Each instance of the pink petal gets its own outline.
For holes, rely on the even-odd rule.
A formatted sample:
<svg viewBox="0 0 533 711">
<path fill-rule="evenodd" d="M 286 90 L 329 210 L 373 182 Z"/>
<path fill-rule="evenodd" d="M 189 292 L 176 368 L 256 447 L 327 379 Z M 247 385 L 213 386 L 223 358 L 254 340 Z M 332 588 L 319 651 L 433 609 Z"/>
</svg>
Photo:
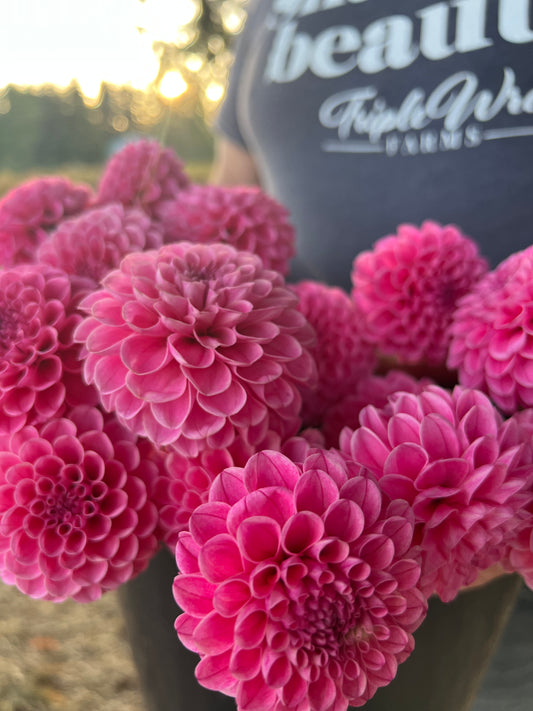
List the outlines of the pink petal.
<svg viewBox="0 0 533 711">
<path fill-rule="evenodd" d="M 180 574 L 174 579 L 173 588 L 174 597 L 178 605 L 186 612 L 195 617 L 202 618 L 213 610 L 213 595 L 216 589 L 215 585 L 209 582 L 200 574 Z"/>
<path fill-rule="evenodd" d="M 286 523 L 283 528 L 282 535 L 282 541 L 284 549 L 289 553 L 301 553 L 313 544 L 317 542 L 324 534 L 324 525 L 322 519 L 314 513 L 305 511 L 294 514 Z"/>
<path fill-rule="evenodd" d="M 151 338 L 144 335 L 132 335 L 122 342 L 121 349 L 121 356 L 124 363 L 129 370 L 139 375 L 143 375 L 156 373 L 167 364 L 169 359 L 166 338 Z"/>
<path fill-rule="evenodd" d="M 269 518 L 262 516 L 254 516 L 243 521 L 240 525 L 237 531 L 237 541 L 243 553 L 250 561 L 257 562 L 274 558 L 277 554 L 280 546 L 281 532 L 280 527 L 277 522 Z"/>
<path fill-rule="evenodd" d="M 219 655 L 214 656 L 210 655 L 201 660 L 196 668 L 195 673 L 197 679 L 203 686 L 209 689 L 221 691 L 229 695 L 234 695 L 237 689 L 237 682 L 229 670 L 229 663 L 231 655 L 230 650 Z"/>
<path fill-rule="evenodd" d="M 353 501 L 345 498 L 334 502 L 327 510 L 324 520 L 325 533 L 329 536 L 348 542 L 356 540 L 361 534 L 365 527 L 365 517 L 360 507 Z"/>
<path fill-rule="evenodd" d="M 215 583 L 222 582 L 237 575 L 243 571 L 243 564 L 238 545 L 229 534 L 218 534 L 207 541 L 203 546 L 199 555 L 199 564 L 200 570 L 207 579 Z"/>
<path fill-rule="evenodd" d="M 196 628 L 194 634 L 194 639 L 200 654 L 217 655 L 233 647 L 233 633 L 235 621 L 234 618 L 223 617 L 214 610 L 201 620 Z"/>
</svg>

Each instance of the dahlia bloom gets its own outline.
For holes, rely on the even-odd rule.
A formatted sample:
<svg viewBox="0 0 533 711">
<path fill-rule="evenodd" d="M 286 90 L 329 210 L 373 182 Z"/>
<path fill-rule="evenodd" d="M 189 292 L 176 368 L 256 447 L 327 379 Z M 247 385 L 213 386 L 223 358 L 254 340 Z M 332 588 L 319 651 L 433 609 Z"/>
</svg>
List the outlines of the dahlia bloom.
<svg viewBox="0 0 533 711">
<path fill-rule="evenodd" d="M 341 289 L 310 281 L 303 281 L 293 287 L 299 299 L 298 308 L 317 332 L 317 341 L 312 351 L 318 369 L 318 383 L 316 389 L 303 388 L 303 420 L 306 425 L 320 426 L 325 410 L 348 394 L 353 393 L 363 378 L 368 377 L 376 364 L 375 352 L 373 347 L 363 341 L 359 330 L 355 308 L 349 296 Z"/>
<path fill-rule="evenodd" d="M 162 243 L 162 235 L 144 212 L 135 208 L 125 208 L 119 203 L 94 208 L 75 218 L 63 222 L 47 241 L 42 244 L 37 254 L 38 261 L 60 268 L 70 275 L 75 291 L 93 291 L 107 272 L 119 266 L 121 260 L 127 253 L 160 247 Z"/>
<path fill-rule="evenodd" d="M 478 253 L 475 243 L 453 226 L 443 226 L 427 221 L 418 229 L 411 225 L 400 225 L 397 235 L 387 236 L 376 242 L 373 251 L 362 252 L 355 260 L 352 273 L 353 295 L 365 337 L 374 344 L 380 352 L 406 363 L 425 362 L 436 366 L 445 362 L 450 337 L 449 329 L 457 300 L 470 291 L 474 285 L 487 271 L 487 263 Z"/>
<path fill-rule="evenodd" d="M 340 433 L 344 427 L 356 429 L 359 423 L 359 415 L 363 408 L 370 404 L 380 409 L 385 406 L 389 397 L 395 393 L 401 391 L 418 394 L 433 381 L 425 377 L 419 381 L 403 371 L 391 370 L 383 376 L 371 376 L 361 379 L 353 393 L 349 393 L 336 403 L 328 407 L 323 416 L 321 428 L 327 447 L 338 447 Z"/>
<path fill-rule="evenodd" d="M 109 416 L 105 417 L 95 408 L 82 406 L 69 411 L 66 418 L 53 419 L 37 428 L 27 426 L 11 437 L 8 448 L 0 453 L 0 576 L 5 583 L 15 586 L 29 596 L 60 602 L 69 597 L 84 603 L 99 598 L 103 592 L 114 589 L 145 568 L 158 546 L 154 533 L 157 522 L 157 511 L 150 498 L 157 475 L 157 466 L 145 456 L 147 443 L 137 445 L 134 437 Z"/>
<path fill-rule="evenodd" d="M 48 233 L 65 218 L 79 213 L 86 208 L 91 198 L 91 192 L 88 187 L 74 184 L 65 178 L 46 177 L 29 181 L 7 193 L 0 202 L 0 264 L 4 267 L 9 267 L 19 263 L 34 261 L 37 248 L 47 237 Z"/>
<path fill-rule="evenodd" d="M 206 245 L 179 243 L 165 246 L 158 251 L 126 255 L 119 269 L 108 274 L 103 281 L 103 289 L 86 297 L 80 306 L 90 314 L 76 331 L 76 338 L 83 342 L 86 353 L 84 371 L 87 382 L 96 384 L 105 409 L 116 412 L 121 421 L 135 433 L 148 437 L 155 445 L 171 445 L 183 454 L 194 457 L 203 450 L 228 448 L 238 436 L 255 448 L 272 432 L 284 439 L 298 432 L 301 399 L 296 386 L 314 376 L 314 363 L 307 349 L 315 335 L 297 308 L 297 298 L 284 284 L 281 274 L 264 269 L 259 258 L 226 245 Z"/>
<path fill-rule="evenodd" d="M 0 273 L 0 431 L 13 431 L 27 424 L 38 423 L 55 416 L 64 405 L 65 389 L 62 379 L 64 369 L 79 377 L 82 364 L 78 361 L 79 347 L 73 340 L 73 332 L 82 316 L 71 312 L 71 289 L 68 277 L 64 272 L 45 265 L 22 265 Z"/>
<path fill-rule="evenodd" d="M 182 190 L 189 187 L 189 181 L 183 170 L 183 166 L 171 149 L 165 149 L 157 141 L 141 140 L 128 144 L 113 156 L 107 164 L 98 188 L 97 199 L 99 204 L 119 202 L 126 206 L 136 206 L 142 208 L 151 218 L 160 202 L 174 198 Z"/>
<path fill-rule="evenodd" d="M 226 187 L 194 185 L 178 194 L 174 200 L 161 203 L 157 215 L 162 224 L 166 242 L 186 241 L 206 243 L 220 242 L 229 244 L 239 250 L 250 251 L 261 257 L 264 267 L 287 275 L 290 260 L 295 254 L 295 240 L 294 229 L 289 221 L 288 212 L 282 205 L 256 187 Z"/>
<path fill-rule="evenodd" d="M 181 533 L 175 553 L 181 574 L 174 580 L 174 596 L 184 612 L 175 623 L 181 642 L 202 657 L 195 674 L 202 685 L 236 697 L 238 710 L 309 711 L 345 711 L 349 705 L 362 706 L 376 691 L 394 678 L 398 665 L 408 657 L 414 646 L 412 634 L 425 616 L 426 602 L 417 586 L 420 573 L 419 563 L 410 556 L 413 531 L 412 517 L 403 502 L 387 502 L 373 479 L 338 453 L 313 450 L 300 467 L 278 452 L 265 451 L 253 456 L 243 469 L 229 468 L 219 475 L 212 486 L 209 502 L 197 508 L 190 518 L 190 532 Z"/>
<path fill-rule="evenodd" d="M 523 503 L 517 515 L 517 526 L 507 541 L 505 550 L 502 556 L 504 566 L 508 571 L 519 573 L 529 587 L 533 590 L 533 409 L 528 409 L 517 413 L 506 421 L 504 425 L 504 438 L 507 445 L 511 445 L 521 442 L 525 444 L 519 463 L 528 479 L 528 485 L 522 493 Z"/>
<path fill-rule="evenodd" d="M 506 413 L 512 413 L 519 408 L 533 406 L 533 247 L 512 255 L 481 280 L 470 293 L 460 300 L 451 327 L 451 341 L 447 366 L 458 369 L 460 383 L 466 387 L 478 388 L 489 394 L 494 403 Z"/>
<path fill-rule="evenodd" d="M 405 500 L 413 508 L 416 524 L 416 539 L 423 548 L 422 585 L 427 595 L 436 592 L 444 602 L 451 600 L 462 586 L 472 583 L 480 572 L 496 562 L 494 557 L 516 527 L 530 475 L 520 464 L 523 445 L 509 441 L 500 416 L 486 396 L 479 391 L 457 387 L 450 393 L 432 384 L 419 395 L 400 392 L 390 398 L 383 410 L 369 406 L 360 413 L 360 427 L 354 432 L 345 429 L 341 434 L 341 450 L 359 464 L 366 467 L 377 477 L 381 489 L 391 497 Z"/>
<path fill-rule="evenodd" d="M 191 514 L 200 505 L 207 502 L 210 487 L 218 474 L 223 470 L 232 466 L 243 466 L 254 452 L 252 448 L 241 441 L 235 441 L 230 448 L 217 450 L 206 450 L 196 457 L 188 458 L 175 451 L 170 451 L 164 456 L 164 460 L 154 493 L 154 501 L 159 513 L 159 537 L 174 551 L 180 532 L 187 529 Z"/>
</svg>

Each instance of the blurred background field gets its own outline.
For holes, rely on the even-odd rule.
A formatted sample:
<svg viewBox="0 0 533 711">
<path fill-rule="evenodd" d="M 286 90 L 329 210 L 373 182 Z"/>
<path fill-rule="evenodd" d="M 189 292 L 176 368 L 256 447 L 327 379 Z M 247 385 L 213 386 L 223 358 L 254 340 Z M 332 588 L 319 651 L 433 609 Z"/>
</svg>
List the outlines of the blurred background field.
<svg viewBox="0 0 533 711">
<path fill-rule="evenodd" d="M 143 707 L 124 626 L 115 593 L 109 593 L 100 600 L 89 605 L 69 601 L 59 604 L 29 599 L 11 587 L 0 584 L 0 711 L 142 711 Z"/>
</svg>

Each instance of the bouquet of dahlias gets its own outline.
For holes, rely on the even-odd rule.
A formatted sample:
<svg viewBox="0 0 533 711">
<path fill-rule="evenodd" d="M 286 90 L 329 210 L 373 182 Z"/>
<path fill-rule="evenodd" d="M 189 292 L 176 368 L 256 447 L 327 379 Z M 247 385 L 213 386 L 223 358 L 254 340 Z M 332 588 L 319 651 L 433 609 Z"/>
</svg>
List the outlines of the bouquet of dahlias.
<svg viewBox="0 0 533 711">
<path fill-rule="evenodd" d="M 183 612 L 175 621 L 178 639 L 201 657 L 195 674 L 202 685 L 235 697 L 240 711 L 269 708 L 278 711 L 340 711 L 362 705 L 391 680 L 414 647 L 413 633 L 424 619 L 430 595 L 449 601 L 493 564 L 518 573 L 533 587 L 533 304 L 533 247 L 514 255 L 491 272 L 473 242 L 452 225 L 403 226 L 354 260 L 352 294 L 310 280 L 292 286 L 285 282 L 295 238 L 285 209 L 258 189 L 192 186 L 175 154 L 153 142 L 143 141 L 126 147 L 108 162 L 97 192 L 62 179 L 40 178 L 11 191 L 0 204 L 0 578 L 36 599 L 91 601 L 143 571 L 161 544 L 174 550 L 179 571 L 173 593 Z"/>
</svg>

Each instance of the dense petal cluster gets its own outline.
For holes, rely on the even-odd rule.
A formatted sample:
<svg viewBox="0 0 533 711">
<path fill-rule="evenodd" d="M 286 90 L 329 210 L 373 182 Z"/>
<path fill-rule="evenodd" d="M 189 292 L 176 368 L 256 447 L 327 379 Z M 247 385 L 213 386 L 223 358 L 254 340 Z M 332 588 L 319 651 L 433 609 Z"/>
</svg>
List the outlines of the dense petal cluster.
<svg viewBox="0 0 533 711">
<path fill-rule="evenodd" d="M 71 310 L 71 289 L 68 276 L 64 272 L 45 265 L 21 265 L 0 273 L 0 431 L 12 431 L 25 425 L 40 422 L 56 415 L 64 404 L 65 388 L 62 377 L 65 370 L 79 377 L 81 366 L 78 357 L 80 348 L 73 340 L 74 329 L 82 317 Z"/>
<path fill-rule="evenodd" d="M 460 383 L 465 386 L 478 388 L 488 393 L 492 400 L 505 412 L 512 413 L 519 408 L 533 405 L 533 246 L 523 251 L 512 255 L 481 280 L 472 291 L 459 302 L 451 329 L 452 338 L 449 351 L 448 366 L 458 369 Z"/>
<path fill-rule="evenodd" d="M 373 251 L 363 252 L 355 259 L 352 274 L 353 296 L 365 335 L 383 353 L 406 363 L 425 362 L 438 365 L 445 362 L 450 337 L 449 328 L 457 301 L 471 290 L 473 286 L 487 271 L 487 264 L 479 254 L 474 242 L 460 233 L 453 225 L 443 226 L 427 221 L 418 229 L 410 224 L 400 226 L 396 235 L 384 237 L 375 244 Z"/>
<path fill-rule="evenodd" d="M 38 428 L 26 427 L 15 434 L 0 454 L 0 576 L 5 583 L 15 585 L 29 596 L 59 602 L 69 597 L 85 602 L 99 598 L 103 592 L 116 588 L 146 567 L 157 546 L 155 534 L 158 513 L 150 498 L 158 472 L 154 463 L 147 458 L 142 446 L 136 446 L 135 438 L 110 417 L 104 418 L 96 408 L 82 406 L 67 413 L 69 417 L 52 420 Z"/>
<path fill-rule="evenodd" d="M 519 573 L 529 587 L 533 590 L 533 409 L 529 408 L 516 413 L 504 423 L 504 441 L 506 445 L 512 446 L 518 443 L 524 443 L 519 464 L 523 469 L 525 476 L 529 476 L 528 484 L 522 493 L 523 503 L 517 514 L 516 528 L 509 540 L 502 556 L 504 567 L 509 571 Z"/>
<path fill-rule="evenodd" d="M 86 297 L 81 306 L 90 314 L 77 330 L 76 338 L 84 342 L 86 353 L 84 371 L 87 381 L 96 385 L 105 408 L 116 412 L 123 424 L 158 445 L 172 445 L 187 456 L 197 456 L 202 450 L 228 448 L 238 436 L 253 447 L 262 443 L 270 430 L 284 439 L 298 432 L 301 399 L 296 385 L 313 378 L 316 369 L 308 350 L 315 334 L 296 307 L 297 299 L 278 273 L 264 269 L 259 258 L 247 252 L 239 252 L 227 245 L 202 245 L 183 242 L 164 246 L 158 251 L 126 255 L 119 268 L 104 278 L 103 289 Z"/>
<path fill-rule="evenodd" d="M 70 275 L 75 291 L 91 291 L 97 288 L 102 278 L 111 270 L 118 267 L 122 258 L 131 252 L 161 247 L 162 235 L 144 212 L 135 208 L 125 208 L 119 202 L 91 209 L 77 217 L 63 222 L 47 241 L 42 244 L 37 255 L 39 261 L 62 269 Z"/>
<path fill-rule="evenodd" d="M 66 179 L 55 177 L 47 177 L 32 180 L 7 193 L 0 202 L 0 265 L 7 267 L 20 263 L 34 261 L 37 248 L 46 238 L 48 233 L 65 218 L 79 213 L 88 206 L 91 196 L 90 190 L 82 185 L 77 185 Z"/>
<path fill-rule="evenodd" d="M 107 164 L 98 188 L 97 199 L 100 204 L 114 202 L 119 202 L 126 206 L 136 206 L 145 210 L 151 218 L 160 202 L 174 198 L 182 190 L 189 186 L 189 181 L 183 170 L 182 164 L 171 149 L 165 149 L 157 141 L 140 140 L 127 145 L 114 155 Z"/>
<path fill-rule="evenodd" d="M 154 500 L 159 512 L 159 536 L 173 551 L 180 532 L 187 529 L 191 514 L 200 505 L 207 502 L 210 488 L 217 475 L 223 470 L 232 466 L 243 467 L 254 452 L 252 448 L 241 441 L 237 441 L 229 448 L 217 450 L 206 450 L 196 457 L 188 458 L 175 451 L 167 452 L 155 490 Z"/>
<path fill-rule="evenodd" d="M 341 435 L 341 449 L 378 478 L 381 489 L 391 497 L 405 500 L 412 506 L 417 526 L 417 539 L 423 551 L 422 585 L 428 595 L 435 591 L 445 601 L 451 600 L 462 586 L 473 582 L 478 572 L 494 564 L 495 551 L 500 550 L 516 527 L 517 513 L 523 505 L 523 494 L 529 478 L 527 470 L 519 466 L 523 446 L 516 441 L 510 442 L 500 416 L 483 392 L 456 387 L 452 393 L 432 384 L 420 394 L 397 393 L 382 410 L 369 406 L 360 413 L 360 427 L 354 432 L 345 429 Z"/>
<path fill-rule="evenodd" d="M 288 212 L 282 205 L 256 187 L 227 187 L 194 185 L 186 191 L 182 192 L 172 201 L 162 203 L 157 214 L 162 223 L 166 242 L 185 241 L 207 243 L 220 242 L 230 244 L 239 250 L 250 251 L 260 256 L 265 267 L 287 275 L 290 260 L 295 254 L 295 240 L 294 229 L 289 221 Z"/>
<path fill-rule="evenodd" d="M 303 281 L 293 287 L 299 298 L 299 309 L 317 332 L 317 342 L 312 352 L 317 365 L 318 377 L 317 387 L 313 390 L 304 387 L 302 391 L 303 399 L 303 420 L 306 425 L 317 426 L 321 424 L 325 411 L 332 405 L 355 391 L 361 380 L 369 376 L 376 363 L 374 347 L 364 341 L 358 328 L 357 319 L 354 304 L 346 293 L 341 289 L 310 281 Z"/>
<path fill-rule="evenodd" d="M 184 612 L 175 623 L 181 641 L 202 657 L 195 674 L 202 685 L 236 697 L 239 711 L 303 711 L 345 711 L 349 705 L 361 706 L 396 675 L 397 665 L 408 657 L 413 647 L 412 633 L 423 619 L 427 603 L 417 587 L 420 566 L 410 555 L 414 523 L 404 502 L 385 502 L 374 480 L 337 453 L 313 450 L 300 467 L 278 452 L 266 451 L 253 456 L 243 469 L 228 468 L 215 479 L 208 502 L 191 514 L 190 531 L 181 534 L 175 552 L 180 573 L 174 581 L 174 597 Z"/>
<path fill-rule="evenodd" d="M 375 375 L 363 378 L 352 393 L 346 394 L 341 400 L 329 407 L 324 414 L 321 429 L 327 445 L 331 447 L 338 447 L 340 434 L 344 426 L 355 430 L 359 424 L 359 415 L 363 408 L 370 404 L 380 409 L 385 406 L 389 397 L 395 393 L 402 391 L 418 394 L 433 381 L 427 378 L 417 380 L 404 371 L 392 370 L 383 376 Z"/>
</svg>

